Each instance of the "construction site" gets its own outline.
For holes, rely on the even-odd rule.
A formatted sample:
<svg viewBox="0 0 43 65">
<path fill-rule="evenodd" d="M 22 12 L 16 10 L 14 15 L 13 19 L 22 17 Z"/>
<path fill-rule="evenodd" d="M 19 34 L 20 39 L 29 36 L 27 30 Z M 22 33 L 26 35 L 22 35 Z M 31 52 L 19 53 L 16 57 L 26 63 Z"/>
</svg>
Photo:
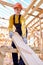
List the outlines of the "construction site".
<svg viewBox="0 0 43 65">
<path fill-rule="evenodd" d="M 18 63 L 21 55 L 21 59 L 22 58 L 24 63 L 26 64 L 24 65 L 43 65 L 43 0 L 0 0 L 0 65 L 13 65 L 12 54 L 13 53 L 18 53 Z M 23 7 L 22 11 L 21 9 L 21 14 L 25 19 L 25 29 L 27 30 L 26 35 L 26 40 L 24 41 L 22 37 L 22 36 L 19 35 L 18 32 L 15 31 L 12 37 L 13 38 L 10 38 L 9 33 L 9 28 L 8 30 L 9 23 L 9 19 L 11 15 L 15 14 L 14 10 L 17 8 L 13 9 L 14 4 L 18 2 L 19 2 Z M 13 41 L 16 47 L 16 49 L 14 49 L 11 45 L 12 41 Z M 23 33 L 25 33 L 25 31 L 23 27 L 22 26 L 23 30 Z M 14 31 L 14 26 L 13 29 Z"/>
</svg>

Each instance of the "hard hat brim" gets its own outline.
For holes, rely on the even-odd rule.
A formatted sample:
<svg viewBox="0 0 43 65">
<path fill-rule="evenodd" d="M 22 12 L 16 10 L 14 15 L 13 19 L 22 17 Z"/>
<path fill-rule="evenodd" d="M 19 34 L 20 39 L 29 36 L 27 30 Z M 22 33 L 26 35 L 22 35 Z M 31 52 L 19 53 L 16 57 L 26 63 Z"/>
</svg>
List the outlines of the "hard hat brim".
<svg viewBox="0 0 43 65">
<path fill-rule="evenodd" d="M 20 3 L 16 3 L 14 6 L 14 9 L 17 8 L 23 9 L 21 4 Z"/>
</svg>

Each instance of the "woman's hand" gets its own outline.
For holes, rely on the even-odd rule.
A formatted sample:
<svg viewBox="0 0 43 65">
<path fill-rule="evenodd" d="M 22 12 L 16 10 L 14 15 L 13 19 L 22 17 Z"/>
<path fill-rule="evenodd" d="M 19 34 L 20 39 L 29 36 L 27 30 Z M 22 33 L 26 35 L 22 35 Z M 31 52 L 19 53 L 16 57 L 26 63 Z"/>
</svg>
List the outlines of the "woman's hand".
<svg viewBox="0 0 43 65">
<path fill-rule="evenodd" d="M 12 37 L 14 33 L 11 31 L 9 33 L 10 38 L 12 38 Z"/>
<path fill-rule="evenodd" d="M 27 44 L 27 38 L 26 37 L 22 37 L 24 42 Z"/>
</svg>

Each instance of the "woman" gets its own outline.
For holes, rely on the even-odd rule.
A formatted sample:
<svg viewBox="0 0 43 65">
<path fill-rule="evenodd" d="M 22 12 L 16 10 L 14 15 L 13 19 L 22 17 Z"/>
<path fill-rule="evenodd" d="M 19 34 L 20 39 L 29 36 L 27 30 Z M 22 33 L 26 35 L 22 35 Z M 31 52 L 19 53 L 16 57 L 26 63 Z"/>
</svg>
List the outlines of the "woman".
<svg viewBox="0 0 43 65">
<path fill-rule="evenodd" d="M 25 19 L 24 18 L 20 13 L 22 9 L 23 9 L 21 4 L 20 3 L 16 3 L 14 6 L 14 8 L 15 14 L 10 17 L 9 24 L 9 33 L 11 38 L 12 38 L 13 32 L 15 32 L 16 29 L 16 32 L 20 33 L 19 34 L 19 35 L 24 36 L 26 35 L 25 23 Z M 21 57 L 20 58 L 20 62 L 18 63 L 18 54 L 16 53 L 12 53 L 13 63 L 16 65 L 17 65 L 21 64 L 19 65 L 25 65 Z M 17 48 L 16 47 L 12 41 L 12 44 L 13 48 Z M 13 24 L 15 26 L 15 30 L 13 31 Z M 23 30 L 24 30 L 24 31 L 23 32 Z"/>
</svg>

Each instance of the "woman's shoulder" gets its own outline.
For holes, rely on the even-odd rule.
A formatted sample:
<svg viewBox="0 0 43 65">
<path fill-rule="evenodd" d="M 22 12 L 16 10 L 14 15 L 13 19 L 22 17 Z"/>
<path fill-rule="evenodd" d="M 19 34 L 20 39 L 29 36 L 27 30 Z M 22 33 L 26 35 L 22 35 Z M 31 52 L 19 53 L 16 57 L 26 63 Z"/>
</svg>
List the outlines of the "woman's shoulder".
<svg viewBox="0 0 43 65">
<path fill-rule="evenodd" d="M 25 16 L 21 15 L 21 19 L 24 19 L 24 17 Z"/>
<path fill-rule="evenodd" d="M 12 18 L 13 18 L 14 14 L 9 17 Z"/>
</svg>

